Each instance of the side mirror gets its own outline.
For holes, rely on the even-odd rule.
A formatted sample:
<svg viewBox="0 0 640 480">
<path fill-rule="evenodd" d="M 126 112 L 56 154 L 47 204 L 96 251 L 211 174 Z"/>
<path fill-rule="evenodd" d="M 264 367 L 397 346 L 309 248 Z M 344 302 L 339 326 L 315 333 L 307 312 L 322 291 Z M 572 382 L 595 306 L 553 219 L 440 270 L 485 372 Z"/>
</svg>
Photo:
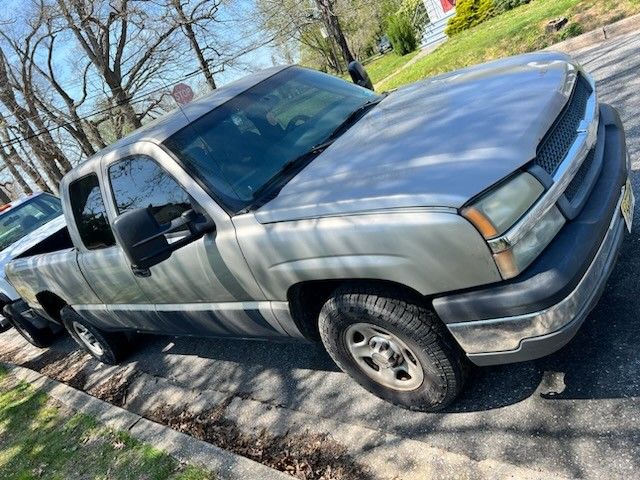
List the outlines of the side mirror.
<svg viewBox="0 0 640 480">
<path fill-rule="evenodd" d="M 209 232 L 215 230 L 215 225 L 203 215 L 192 210 L 185 211 L 182 215 L 168 224 L 158 224 L 150 208 L 141 208 L 126 212 L 117 217 L 113 224 L 114 234 L 125 253 L 134 270 L 145 270 L 168 259 L 174 251 L 200 238 Z M 166 239 L 166 234 L 179 230 L 186 226 L 190 232 L 184 237 L 171 243 Z"/>
<path fill-rule="evenodd" d="M 374 89 L 372 82 L 366 71 L 363 66 L 360 62 L 354 60 L 348 64 L 348 69 L 349 73 L 353 82 L 358 85 L 373 91 Z"/>
</svg>

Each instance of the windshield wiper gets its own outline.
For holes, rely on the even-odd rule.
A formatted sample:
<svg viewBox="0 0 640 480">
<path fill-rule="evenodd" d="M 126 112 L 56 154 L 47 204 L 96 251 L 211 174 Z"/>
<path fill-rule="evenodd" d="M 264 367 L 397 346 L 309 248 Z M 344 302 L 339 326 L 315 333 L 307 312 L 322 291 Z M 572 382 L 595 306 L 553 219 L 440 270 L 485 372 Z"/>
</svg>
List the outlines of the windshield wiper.
<svg viewBox="0 0 640 480">
<path fill-rule="evenodd" d="M 365 113 L 372 107 L 382 101 L 389 93 L 384 93 L 376 98 L 368 101 L 361 105 L 347 116 L 347 117 L 324 141 L 313 146 L 306 152 L 293 159 L 285 162 L 275 175 L 253 192 L 253 204 L 242 210 L 242 212 L 248 211 L 259 201 L 263 203 L 273 198 L 278 193 L 280 189 L 275 187 L 279 184 L 293 172 L 298 170 L 305 165 L 313 158 L 319 154 L 332 144 L 338 137 L 358 120 Z M 267 192 L 270 192 L 269 197 L 263 198 Z"/>
<path fill-rule="evenodd" d="M 349 114 L 345 119 L 327 138 L 326 143 L 336 139 L 338 137 L 359 120 L 370 108 L 380 103 L 383 99 L 387 97 L 389 93 L 385 92 L 376 98 L 368 101 L 361 105 Z"/>
<path fill-rule="evenodd" d="M 278 172 L 256 190 L 253 194 L 254 201 L 259 199 L 267 192 L 279 183 L 291 173 L 298 170 L 302 166 L 306 165 L 309 160 L 321 153 L 334 141 L 330 140 L 318 144 L 312 147 L 306 152 L 293 159 L 288 161 L 282 165 Z M 280 190 L 275 188 L 274 192 L 276 193 Z M 269 198 L 273 197 L 271 194 Z"/>
</svg>

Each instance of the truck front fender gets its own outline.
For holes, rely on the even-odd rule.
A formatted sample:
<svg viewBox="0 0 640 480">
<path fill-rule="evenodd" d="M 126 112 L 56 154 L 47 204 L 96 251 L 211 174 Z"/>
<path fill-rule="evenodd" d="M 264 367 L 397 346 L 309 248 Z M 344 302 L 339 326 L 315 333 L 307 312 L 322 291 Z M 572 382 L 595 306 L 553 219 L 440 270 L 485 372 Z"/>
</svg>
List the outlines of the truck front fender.
<svg viewBox="0 0 640 480">
<path fill-rule="evenodd" d="M 252 270 L 268 299 L 285 301 L 288 288 L 297 283 L 316 280 L 349 279 L 368 279 L 388 281 L 407 286 L 423 295 L 430 295 L 499 281 L 501 278 L 486 243 L 472 225 L 459 215 L 447 211 L 417 208 L 409 210 L 390 210 L 347 216 L 328 217 L 262 225 L 253 219 L 238 219 L 237 226 L 238 240 Z"/>
</svg>

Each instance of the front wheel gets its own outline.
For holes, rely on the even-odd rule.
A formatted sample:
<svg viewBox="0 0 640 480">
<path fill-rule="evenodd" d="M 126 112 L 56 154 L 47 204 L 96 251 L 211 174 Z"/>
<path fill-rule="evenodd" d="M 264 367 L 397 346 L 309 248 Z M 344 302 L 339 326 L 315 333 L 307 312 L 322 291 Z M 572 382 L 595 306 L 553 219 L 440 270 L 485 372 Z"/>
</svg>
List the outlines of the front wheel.
<svg viewBox="0 0 640 480">
<path fill-rule="evenodd" d="M 88 322 L 71 307 L 67 306 L 61 310 L 61 318 L 66 329 L 77 344 L 97 359 L 103 363 L 111 365 L 116 365 L 124 358 L 128 341 L 124 334 L 118 333 L 105 332 L 95 327 Z"/>
<path fill-rule="evenodd" d="M 398 406 L 416 411 L 439 411 L 452 403 L 462 389 L 466 374 L 466 360 L 435 315 L 417 301 L 401 292 L 390 292 L 374 287 L 345 287 L 337 290 L 321 309 L 319 320 L 320 335 L 328 352 L 339 367 L 371 393 Z"/>
</svg>

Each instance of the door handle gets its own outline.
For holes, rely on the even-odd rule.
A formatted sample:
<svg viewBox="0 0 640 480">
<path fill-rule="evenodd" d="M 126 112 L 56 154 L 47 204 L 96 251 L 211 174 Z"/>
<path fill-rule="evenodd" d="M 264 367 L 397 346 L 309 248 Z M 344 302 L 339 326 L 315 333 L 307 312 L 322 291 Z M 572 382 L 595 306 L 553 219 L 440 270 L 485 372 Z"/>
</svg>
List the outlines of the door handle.
<svg viewBox="0 0 640 480">
<path fill-rule="evenodd" d="M 150 277 L 151 273 L 149 268 L 141 268 L 133 266 L 132 265 L 131 269 L 134 275 L 134 276 L 141 277 Z"/>
</svg>

